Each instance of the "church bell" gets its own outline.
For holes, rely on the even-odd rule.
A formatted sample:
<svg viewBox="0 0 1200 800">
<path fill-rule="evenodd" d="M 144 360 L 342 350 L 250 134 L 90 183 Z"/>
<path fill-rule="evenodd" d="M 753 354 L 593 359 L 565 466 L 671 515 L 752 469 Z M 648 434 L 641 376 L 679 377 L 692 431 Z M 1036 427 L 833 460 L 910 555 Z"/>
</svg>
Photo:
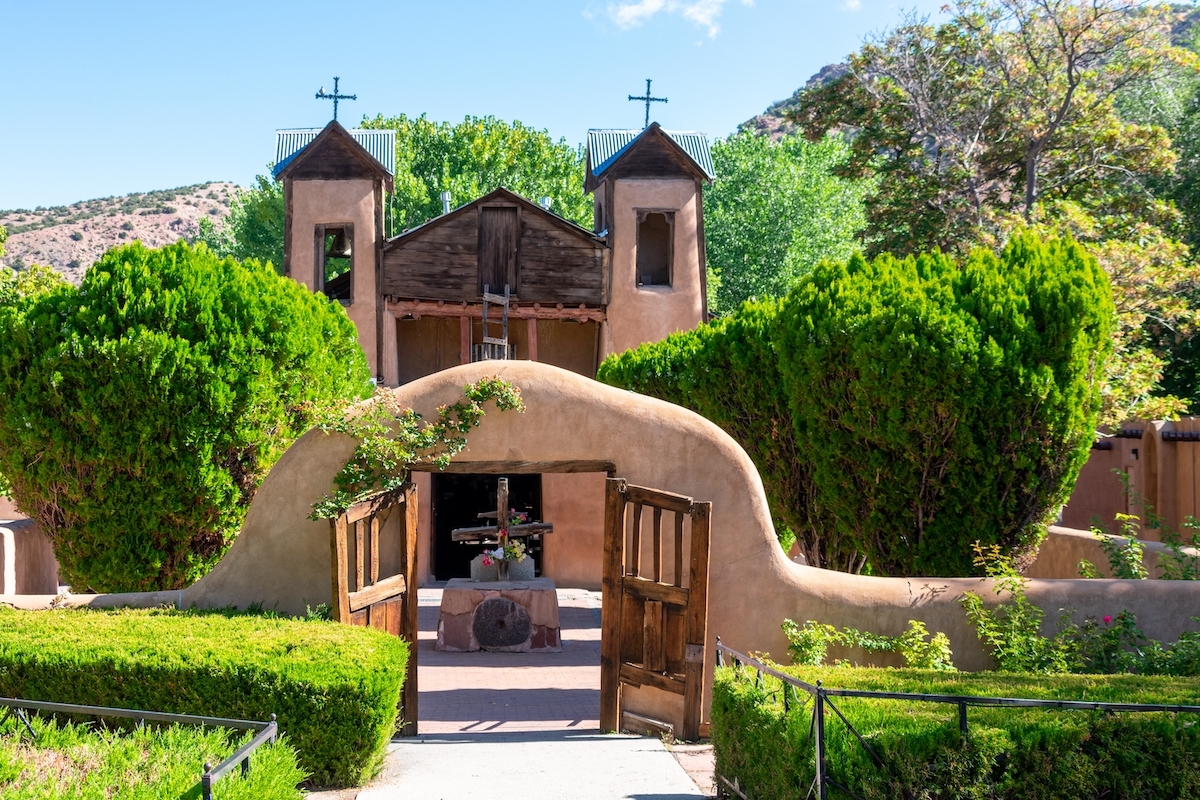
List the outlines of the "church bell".
<svg viewBox="0 0 1200 800">
<path fill-rule="evenodd" d="M 351 256 L 351 247 L 344 230 L 339 229 L 328 246 L 325 254 L 326 258 L 347 258 Z"/>
</svg>

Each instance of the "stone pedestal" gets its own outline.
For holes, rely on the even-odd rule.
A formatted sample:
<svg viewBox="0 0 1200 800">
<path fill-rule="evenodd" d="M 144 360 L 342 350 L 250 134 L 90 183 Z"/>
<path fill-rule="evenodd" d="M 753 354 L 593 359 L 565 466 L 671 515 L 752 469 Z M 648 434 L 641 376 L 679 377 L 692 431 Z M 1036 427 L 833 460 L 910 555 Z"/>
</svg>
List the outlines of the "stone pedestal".
<svg viewBox="0 0 1200 800">
<path fill-rule="evenodd" d="M 508 652 L 562 652 L 556 590 L 553 581 L 545 577 L 529 580 L 512 580 L 504 582 L 476 582 L 466 579 L 452 579 L 443 590 L 435 649 L 441 651 L 469 652 L 481 650 Z"/>
</svg>

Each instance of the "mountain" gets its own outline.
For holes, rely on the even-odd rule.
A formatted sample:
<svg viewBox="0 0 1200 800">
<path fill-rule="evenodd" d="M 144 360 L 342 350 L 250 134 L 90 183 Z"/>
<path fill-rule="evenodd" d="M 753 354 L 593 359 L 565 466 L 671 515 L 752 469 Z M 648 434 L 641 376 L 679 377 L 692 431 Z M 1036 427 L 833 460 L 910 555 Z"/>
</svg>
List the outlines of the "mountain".
<svg viewBox="0 0 1200 800">
<path fill-rule="evenodd" d="M 796 132 L 796 126 L 787 120 L 785 115 L 797 107 L 802 93 L 809 89 L 821 86 L 843 76 L 848 70 L 848 64 L 838 63 L 825 66 L 792 94 L 789 98 L 773 103 L 762 113 L 741 124 L 738 129 L 752 131 L 767 135 L 776 140 L 785 135 Z"/>
<path fill-rule="evenodd" d="M 0 226 L 7 228 L 6 254 L 0 262 L 17 269 L 35 263 L 50 266 L 78 285 L 87 268 L 112 246 L 137 239 L 152 248 L 196 235 L 199 220 L 206 216 L 216 222 L 228 215 L 231 202 L 238 188 L 234 183 L 211 182 L 192 186 L 83 201 L 68 206 L 0 211 Z"/>
</svg>

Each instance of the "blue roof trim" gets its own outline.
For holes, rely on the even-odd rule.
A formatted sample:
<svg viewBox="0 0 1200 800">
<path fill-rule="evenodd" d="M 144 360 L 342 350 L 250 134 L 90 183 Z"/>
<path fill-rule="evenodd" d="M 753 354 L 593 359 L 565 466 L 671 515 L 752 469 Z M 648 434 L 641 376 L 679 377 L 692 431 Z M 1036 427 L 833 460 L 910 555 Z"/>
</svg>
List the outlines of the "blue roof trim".
<svg viewBox="0 0 1200 800">
<path fill-rule="evenodd" d="M 351 137 L 374 157 L 387 171 L 390 176 L 395 174 L 396 130 L 353 129 L 348 131 Z M 321 128 L 307 128 L 305 129 L 284 129 L 276 131 L 275 165 L 272 170 L 273 177 L 277 177 L 281 171 L 313 141 L 325 129 Z"/>
<path fill-rule="evenodd" d="M 605 172 L 645 130 L 631 130 L 593 129 L 588 131 L 588 152 L 592 174 L 598 176 Z M 710 143 L 704 133 L 661 130 L 689 156 L 696 165 L 710 180 L 715 178 L 715 168 L 712 160 Z"/>
</svg>

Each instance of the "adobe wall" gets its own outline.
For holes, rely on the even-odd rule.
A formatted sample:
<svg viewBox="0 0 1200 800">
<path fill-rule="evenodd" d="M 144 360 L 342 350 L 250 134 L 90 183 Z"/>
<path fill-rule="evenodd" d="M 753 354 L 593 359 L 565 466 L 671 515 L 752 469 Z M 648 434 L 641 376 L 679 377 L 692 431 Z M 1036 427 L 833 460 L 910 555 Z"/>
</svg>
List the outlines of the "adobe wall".
<svg viewBox="0 0 1200 800">
<path fill-rule="evenodd" d="M 1028 578 L 1071 579 L 1080 577 L 1078 568 L 1081 560 L 1090 561 L 1102 576 L 1111 577 L 1108 558 L 1096 536 L 1089 530 L 1080 530 L 1059 526 L 1051 526 L 1047 537 L 1039 549 L 1035 560 L 1023 573 Z M 1161 556 L 1168 548 L 1160 542 L 1143 540 L 1143 559 L 1149 578 L 1156 579 L 1161 578 L 1163 571 L 1160 565 Z M 1200 558 L 1200 553 L 1190 548 L 1183 548 L 1183 553 Z"/>
<path fill-rule="evenodd" d="M 694 181 L 661 179 L 619 179 L 614 184 L 614 208 L 611 226 L 612 271 L 610 301 L 606 311 L 603 356 L 622 352 L 646 342 L 660 341 L 673 332 L 690 330 L 702 322 L 704 302 L 700 272 L 699 215 L 701 211 L 700 198 Z M 636 279 L 637 209 L 674 210 L 672 285 L 639 287 Z"/>
<path fill-rule="evenodd" d="M 779 626 L 783 619 L 818 620 L 897 636 L 913 618 L 949 636 L 957 665 L 968 670 L 990 666 L 982 646 L 968 624 L 958 600 L 971 589 L 991 598 L 988 582 L 970 578 L 878 578 L 821 570 L 789 562 L 777 544 L 759 474 L 744 451 L 718 427 L 684 408 L 600 384 L 567 371 L 531 362 L 488 362 L 449 369 L 396 389 L 397 400 L 430 417 L 439 405 L 459 399 L 463 385 L 488 375 L 500 375 L 520 387 L 528 409 L 524 414 L 489 411 L 460 460 L 610 460 L 627 481 L 713 502 L 708 639 L 718 636 L 735 649 L 765 651 L 786 660 L 786 641 Z M 211 574 L 181 593 L 157 593 L 153 597 L 203 607 L 246 606 L 255 601 L 290 614 L 303 613 L 305 603 L 327 602 L 330 595 L 329 523 L 307 520 L 311 504 L 332 488 L 332 478 L 355 447 L 350 437 L 313 430 L 301 438 L 284 455 L 260 488 L 239 538 Z M 1171 640 L 1195 626 L 1188 620 L 1200 606 L 1200 584 L 1190 582 L 1089 580 L 1031 580 L 1028 595 L 1048 612 L 1046 625 L 1052 630 L 1061 607 L 1096 616 L 1128 610 L 1137 615 L 1139 625 L 1152 639 Z M 627 708 L 662 719 L 680 720 L 678 698 L 646 689 L 626 691 Z M 130 598 L 92 596 L 72 600 L 93 605 L 114 604 Z M 706 658 L 706 685 L 711 686 L 712 658 Z M 19 598 L 21 606 L 36 606 L 37 598 Z"/>
<path fill-rule="evenodd" d="M 1141 430 L 1141 438 L 1109 438 L 1104 440 L 1111 449 L 1092 449 L 1071 496 L 1062 513 L 1061 522 L 1066 527 L 1088 529 L 1096 517 L 1114 533 L 1119 532 L 1119 524 L 1114 520 L 1117 513 L 1137 514 L 1145 519 L 1144 510 L 1136 503 L 1131 504 L 1114 469 L 1127 475 L 1131 488 L 1172 528 L 1179 531 L 1188 516 L 1200 517 L 1200 441 L 1174 441 L 1164 438 L 1164 434 L 1177 433 L 1200 436 L 1200 417 L 1187 417 L 1177 421 L 1127 421 L 1122 427 L 1129 430 Z M 1161 535 L 1156 529 L 1142 529 L 1142 539 L 1157 541 Z"/>
<path fill-rule="evenodd" d="M 51 544 L 31 519 L 20 519 L 5 521 L 4 517 L 9 515 L 4 509 L 0 509 L 0 595 L 17 594 L 25 595 L 58 594 L 58 566 Z"/>
<path fill-rule="evenodd" d="M 349 223 L 353 225 L 352 266 L 353 270 L 352 303 L 346 311 L 358 330 L 358 339 L 374 375 L 377 368 L 377 321 L 375 199 L 375 182 L 367 179 L 333 181 L 297 180 L 292 182 L 292 246 L 290 252 L 291 277 L 312 291 L 318 290 L 314 230 L 319 224 L 328 226 Z"/>
</svg>

